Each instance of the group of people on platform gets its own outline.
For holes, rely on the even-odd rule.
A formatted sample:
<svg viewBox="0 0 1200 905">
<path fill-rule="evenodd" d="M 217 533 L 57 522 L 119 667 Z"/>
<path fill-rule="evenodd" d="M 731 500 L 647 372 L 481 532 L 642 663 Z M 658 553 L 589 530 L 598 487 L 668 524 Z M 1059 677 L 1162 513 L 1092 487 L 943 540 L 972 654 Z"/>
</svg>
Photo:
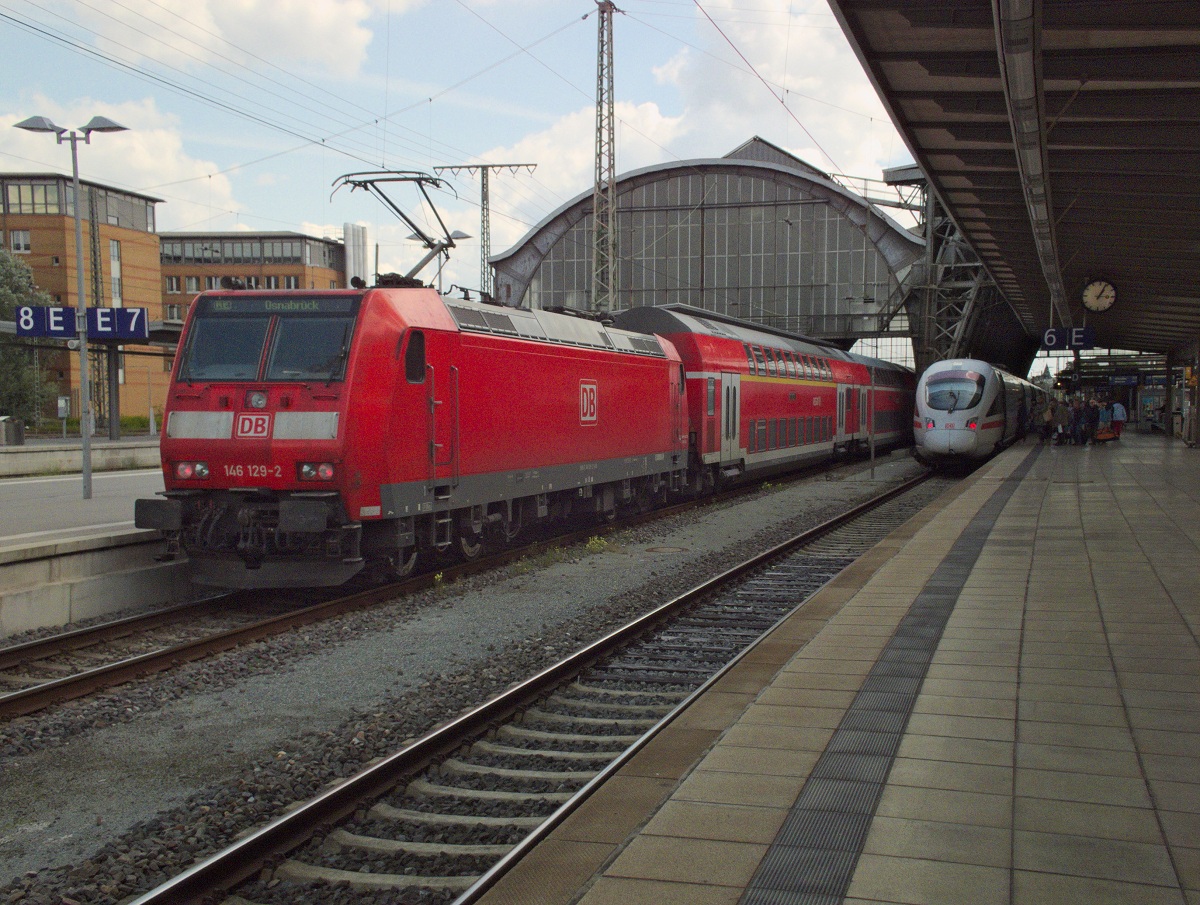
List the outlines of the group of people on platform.
<svg viewBox="0 0 1200 905">
<path fill-rule="evenodd" d="M 1037 406 L 1031 416 L 1031 433 L 1038 432 L 1042 443 L 1052 442 L 1056 445 L 1086 445 L 1111 439 L 1119 440 L 1127 419 L 1127 411 L 1124 405 L 1118 401 L 1107 401 L 1093 396 L 1088 399 L 1076 398 L 1065 400 L 1050 399 L 1044 404 Z"/>
</svg>

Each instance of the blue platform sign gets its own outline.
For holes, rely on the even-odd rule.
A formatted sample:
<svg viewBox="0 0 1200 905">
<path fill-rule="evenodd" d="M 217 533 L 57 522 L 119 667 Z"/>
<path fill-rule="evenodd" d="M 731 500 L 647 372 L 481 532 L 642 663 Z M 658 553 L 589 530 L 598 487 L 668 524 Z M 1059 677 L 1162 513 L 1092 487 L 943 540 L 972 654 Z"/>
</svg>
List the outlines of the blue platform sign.
<svg viewBox="0 0 1200 905">
<path fill-rule="evenodd" d="M 76 312 L 73 307 L 19 306 L 16 310 L 16 332 L 18 336 L 69 339 L 77 337 Z"/>
<path fill-rule="evenodd" d="M 1048 328 L 1043 335 L 1042 348 L 1046 350 L 1083 350 L 1095 348 L 1095 330 L 1091 327 L 1076 327 L 1074 328 Z"/>
<path fill-rule="evenodd" d="M 147 308 L 98 308 L 87 308 L 87 330 L 89 339 L 98 341 L 144 339 L 148 338 L 148 325 Z"/>
</svg>

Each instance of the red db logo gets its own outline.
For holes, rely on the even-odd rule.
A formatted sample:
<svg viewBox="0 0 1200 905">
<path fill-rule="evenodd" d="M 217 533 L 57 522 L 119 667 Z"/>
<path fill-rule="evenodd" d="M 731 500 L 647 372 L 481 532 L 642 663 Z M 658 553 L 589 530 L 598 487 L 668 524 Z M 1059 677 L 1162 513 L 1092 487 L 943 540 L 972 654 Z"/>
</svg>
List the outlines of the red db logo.
<svg viewBox="0 0 1200 905">
<path fill-rule="evenodd" d="M 236 423 L 234 437 L 240 439 L 251 439 L 266 438 L 270 437 L 271 415 L 266 413 L 250 414 L 239 414 Z"/>
<path fill-rule="evenodd" d="M 598 407 L 597 396 L 597 385 L 593 382 L 580 382 L 580 420 L 582 424 L 595 424 L 597 420 L 597 411 Z"/>
</svg>

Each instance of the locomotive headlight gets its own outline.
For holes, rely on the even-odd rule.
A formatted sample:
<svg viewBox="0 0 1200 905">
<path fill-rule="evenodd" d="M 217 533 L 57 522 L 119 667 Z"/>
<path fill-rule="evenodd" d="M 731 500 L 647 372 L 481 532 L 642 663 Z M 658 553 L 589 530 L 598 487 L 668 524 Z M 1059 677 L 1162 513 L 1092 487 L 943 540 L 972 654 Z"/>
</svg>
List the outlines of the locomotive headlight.
<svg viewBox="0 0 1200 905">
<path fill-rule="evenodd" d="M 969 419 L 966 424 L 967 429 L 973 431 L 977 429 L 978 425 L 977 419 Z"/>
<path fill-rule="evenodd" d="M 200 479 L 206 479 L 209 475 L 209 468 L 206 462 L 178 462 L 175 467 L 175 473 L 176 477 L 183 480 Z"/>
<path fill-rule="evenodd" d="M 246 398 L 246 405 L 251 408 L 260 409 L 264 409 L 267 404 L 267 394 L 261 391 L 248 391 Z"/>
<path fill-rule="evenodd" d="M 299 466 L 299 479 L 303 481 L 332 481 L 335 476 L 335 469 L 333 463 L 301 463 Z"/>
<path fill-rule="evenodd" d="M 925 424 L 925 428 L 931 430 L 935 428 L 935 423 L 933 418 L 927 418 Z"/>
</svg>

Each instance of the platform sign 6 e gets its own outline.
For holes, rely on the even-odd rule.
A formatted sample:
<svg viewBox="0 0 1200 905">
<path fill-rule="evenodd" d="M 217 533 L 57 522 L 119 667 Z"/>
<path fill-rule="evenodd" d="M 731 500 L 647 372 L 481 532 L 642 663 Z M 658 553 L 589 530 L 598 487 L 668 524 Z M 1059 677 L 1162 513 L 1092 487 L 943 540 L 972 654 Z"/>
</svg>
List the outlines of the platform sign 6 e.
<svg viewBox="0 0 1200 905">
<path fill-rule="evenodd" d="M 76 310 L 72 307 L 36 306 L 18 306 L 15 313 L 16 321 L 16 332 L 18 336 L 66 339 L 75 338 L 78 333 L 76 322 Z"/>
<path fill-rule="evenodd" d="M 1073 328 L 1048 328 L 1043 335 L 1042 347 L 1046 350 L 1083 350 L 1095 348 L 1095 330 L 1091 327 L 1075 327 Z"/>
<path fill-rule="evenodd" d="M 580 421 L 582 425 L 592 425 L 597 423 L 598 415 L 598 394 L 597 383 L 590 381 L 580 381 Z"/>
</svg>

